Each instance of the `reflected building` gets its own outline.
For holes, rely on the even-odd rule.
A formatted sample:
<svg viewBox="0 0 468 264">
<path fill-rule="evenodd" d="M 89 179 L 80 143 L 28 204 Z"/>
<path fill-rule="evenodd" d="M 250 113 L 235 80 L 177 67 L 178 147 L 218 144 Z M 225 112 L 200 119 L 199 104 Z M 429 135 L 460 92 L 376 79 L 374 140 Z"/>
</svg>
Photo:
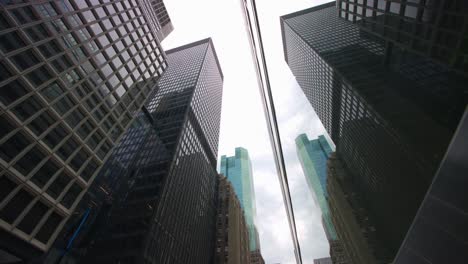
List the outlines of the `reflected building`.
<svg viewBox="0 0 468 264">
<path fill-rule="evenodd" d="M 0 62 L 0 119 L 2 130 L 0 137 L 0 185 L 2 189 L 0 199 L 0 258 L 7 255 L 25 262 L 40 255 L 49 249 L 82 198 L 89 189 L 98 172 L 149 96 L 156 89 L 155 85 L 167 67 L 166 57 L 157 38 L 158 30 L 150 21 L 156 14 L 148 0 L 102 1 L 90 1 L 2 1 L 0 13 L 0 51 L 2 58 Z"/>
<path fill-rule="evenodd" d="M 281 17 L 285 58 L 296 79 L 337 147 L 337 154 L 352 179 L 353 190 L 362 197 L 362 205 L 374 219 L 377 239 L 388 249 L 390 256 L 395 255 L 417 211 L 448 145 L 466 105 L 468 92 L 466 77 L 449 65 L 436 62 L 433 58 L 405 48 L 389 39 L 362 29 L 358 22 L 354 23 L 340 17 L 336 4 L 332 2 Z"/>
<path fill-rule="evenodd" d="M 248 151 L 243 148 L 239 147 L 235 149 L 235 156 L 228 157 L 224 155 L 221 158 L 220 169 L 220 173 L 226 176 L 227 178 L 232 184 L 239 200 L 240 200 L 247 224 L 249 235 L 249 247 L 252 254 L 255 254 L 254 258 L 250 259 L 258 259 L 259 254 L 261 258 L 258 232 L 255 223 L 256 214 L 255 195 L 253 178 L 251 162 L 249 156 Z"/>
<path fill-rule="evenodd" d="M 335 264 L 344 263 L 342 264 L 348 263 L 347 251 L 342 247 L 341 242 L 338 238 L 334 225 L 332 221 L 328 204 L 327 179 L 327 160 L 332 152 L 332 148 L 326 139 L 325 136 L 321 135 L 315 140 L 309 140 L 306 134 L 301 134 L 296 139 L 296 151 L 308 185 L 311 194 L 321 211 L 322 216 L 322 224 L 330 246 L 330 254 Z"/>
<path fill-rule="evenodd" d="M 361 194 L 354 190 L 351 176 L 347 171 L 342 162 L 335 153 L 331 153 L 327 166 L 327 188 L 329 195 L 328 203 L 330 210 L 331 220 L 341 241 L 342 247 L 347 253 L 348 259 L 348 263 L 373 264 L 384 264 L 392 262 L 392 258 L 385 246 L 380 241 L 376 232 L 375 223 L 372 216 L 365 207 L 364 200 Z"/>
<path fill-rule="evenodd" d="M 389 1 L 377 0 L 358 1 L 350 0 L 337 0 L 336 5 L 339 10 L 338 15 L 342 18 L 353 22 L 365 31 L 385 39 L 387 43 L 433 59 L 440 63 L 444 64 L 456 71 L 468 75 L 468 63 L 466 59 L 468 55 L 466 35 L 468 29 L 462 28 L 468 12 L 468 3 L 462 0 L 454 1 L 430 0 Z"/>
<path fill-rule="evenodd" d="M 258 250 L 252 251 L 250 253 L 250 264 L 265 264 L 265 262 L 261 253 L 260 249 L 256 249 Z"/>
<path fill-rule="evenodd" d="M 314 259 L 314 264 L 333 264 L 332 259 L 330 258 L 322 258 L 318 259 Z"/>
<path fill-rule="evenodd" d="M 336 232 L 331 221 L 327 201 L 328 195 L 326 187 L 326 180 L 327 176 L 326 167 L 326 163 L 329 156 L 332 151 L 331 147 L 323 135 L 320 135 L 316 140 L 309 140 L 306 134 L 301 134 L 296 139 L 296 151 L 308 185 L 310 191 L 314 200 L 321 210 L 323 226 L 328 239 L 329 240 L 337 240 Z"/>
<path fill-rule="evenodd" d="M 120 143 L 99 175 L 95 189 L 108 195 L 110 201 L 102 204 L 96 199 L 89 198 L 99 205 L 97 209 L 91 208 L 88 203 L 82 203 L 81 213 L 63 234 L 63 245 L 57 245 L 58 249 L 66 251 L 69 258 L 73 257 L 88 262 L 111 263 L 127 261 L 131 263 L 210 263 L 213 259 L 216 225 L 217 183 L 216 162 L 221 105 L 223 77 L 211 39 L 206 39 L 167 51 L 169 68 L 159 82 L 158 87 Z M 96 216 L 91 218 L 85 214 L 95 211 Z M 86 217 L 84 228 L 78 224 Z M 57 258 L 66 259 L 58 254 Z"/>
<path fill-rule="evenodd" d="M 227 180 L 227 178 L 220 174 L 219 176 L 217 218 L 216 229 L 217 227 L 216 235 L 215 264 L 250 264 L 250 258 L 249 239 L 247 226 L 242 208 L 231 182 Z"/>
</svg>

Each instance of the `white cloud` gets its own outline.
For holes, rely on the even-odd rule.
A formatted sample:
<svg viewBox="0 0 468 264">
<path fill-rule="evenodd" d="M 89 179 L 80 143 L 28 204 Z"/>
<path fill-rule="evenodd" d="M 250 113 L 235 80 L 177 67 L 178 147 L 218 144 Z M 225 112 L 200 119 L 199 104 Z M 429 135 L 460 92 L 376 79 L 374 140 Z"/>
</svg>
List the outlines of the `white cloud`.
<svg viewBox="0 0 468 264">
<path fill-rule="evenodd" d="M 263 255 L 267 263 L 295 263 L 292 243 L 267 131 L 251 58 L 243 18 L 240 12 L 240 0 L 223 1 L 211 0 L 188 1 L 184 0 L 165 1 L 175 29 L 163 42 L 165 49 L 172 48 L 208 37 L 212 37 L 225 77 L 224 82 L 223 103 L 220 138 L 219 154 L 233 155 L 235 147 L 241 146 L 248 149 L 252 160 L 256 196 L 257 220 Z M 323 1 L 302 0 L 298 1 L 258 0 L 257 2 L 270 75 L 290 184 L 304 263 L 312 263 L 314 258 L 328 256 L 328 245 L 321 225 L 320 212 L 313 202 L 296 155 L 294 139 L 301 133 L 307 133 L 311 139 L 324 132 L 323 128 L 296 82 L 284 60 L 279 20 L 279 16 L 316 5 Z"/>
</svg>

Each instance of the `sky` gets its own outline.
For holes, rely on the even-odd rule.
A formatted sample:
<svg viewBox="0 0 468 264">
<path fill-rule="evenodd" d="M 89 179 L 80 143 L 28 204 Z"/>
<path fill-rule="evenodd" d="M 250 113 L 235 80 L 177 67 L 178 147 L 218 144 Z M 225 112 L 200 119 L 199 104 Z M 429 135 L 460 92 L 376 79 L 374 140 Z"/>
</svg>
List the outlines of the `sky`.
<svg viewBox="0 0 468 264">
<path fill-rule="evenodd" d="M 195 1 L 179 0 L 164 0 L 165 4 L 174 26 L 174 31 L 161 43 L 166 50 L 209 37 L 212 38 L 224 75 L 223 98 L 220 138 L 218 155 L 234 156 L 234 148 L 241 146 L 248 149 L 253 168 L 257 214 L 256 223 L 260 238 L 261 251 L 266 263 L 295 263 L 294 252 L 277 174 L 275 166 L 251 56 L 245 25 L 241 10 L 240 0 L 199 0 Z M 313 263 L 313 259 L 329 256 L 329 247 L 321 223 L 320 210 L 313 200 L 296 154 L 295 139 L 300 133 L 306 133 L 311 140 L 326 132 L 293 76 L 284 60 L 279 16 L 327 2 L 322 0 L 257 0 L 257 5 L 273 93 L 277 114 L 298 232 L 304 263 Z"/>
</svg>

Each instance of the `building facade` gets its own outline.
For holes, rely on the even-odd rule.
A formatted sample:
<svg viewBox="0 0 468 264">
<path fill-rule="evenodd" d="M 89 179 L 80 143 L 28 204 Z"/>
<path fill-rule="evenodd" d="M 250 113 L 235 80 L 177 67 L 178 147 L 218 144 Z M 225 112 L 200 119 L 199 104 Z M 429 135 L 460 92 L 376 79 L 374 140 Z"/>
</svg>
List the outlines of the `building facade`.
<svg viewBox="0 0 468 264">
<path fill-rule="evenodd" d="M 121 261 L 136 263 L 210 263 L 213 259 L 213 249 L 215 245 L 217 186 L 216 161 L 221 107 L 223 76 L 211 39 L 205 39 L 167 51 L 168 63 L 170 67 L 158 83 L 158 90 L 148 102 L 141 115 L 145 122 L 131 130 L 115 154 L 116 160 L 129 168 L 122 170 L 116 166 L 109 167 L 110 173 L 116 168 L 124 173 L 113 176 L 123 178 L 111 209 L 105 217 L 105 227 L 92 239 L 86 253 L 86 261 L 105 263 L 115 263 Z"/>
<path fill-rule="evenodd" d="M 333 264 L 332 259 L 330 258 L 322 258 L 318 259 L 314 259 L 314 264 Z"/>
<path fill-rule="evenodd" d="M 465 47 L 467 30 L 463 25 L 468 15 L 468 3 L 464 1 L 443 1 L 439 0 L 413 1 L 399 1 L 369 0 L 365 1 L 345 0 L 337 0 L 336 3 L 340 17 L 353 22 L 365 31 L 385 39 L 387 42 L 423 56 L 431 58 L 463 74 L 468 75 L 468 65 L 466 59 L 468 51 Z"/>
<path fill-rule="evenodd" d="M 0 5 L 0 19 L 1 89 L 0 116 L 2 131 L 0 138 L 1 151 L 0 164 L 3 189 L 0 204 L 1 250 L 26 261 L 47 251 L 51 246 L 113 149 L 154 89 L 156 83 L 167 67 L 166 58 L 157 38 L 157 29 L 149 22 L 154 12 L 146 1 L 125 0 L 102 3 L 82 1 L 6 1 Z"/>
<path fill-rule="evenodd" d="M 396 253 L 412 221 L 463 112 L 467 99 L 466 78 L 455 70 L 428 57 L 389 43 L 386 39 L 361 29 L 358 25 L 339 17 L 337 6 L 333 2 L 283 16 L 281 20 L 285 58 L 296 79 L 336 145 L 338 154 L 353 177 L 353 186 L 363 199 L 363 205 L 374 217 L 376 231 L 392 255 Z"/>
<path fill-rule="evenodd" d="M 250 260 L 249 239 L 247 226 L 242 208 L 231 183 L 223 175 L 219 175 L 217 218 L 216 229 L 217 227 L 216 236 L 215 261 L 216 264 L 247 264 L 251 263 Z"/>
<path fill-rule="evenodd" d="M 156 15 L 154 17 L 154 22 L 153 22 L 158 30 L 157 29 L 157 34 L 159 41 L 163 41 L 163 39 L 167 37 L 173 30 L 174 28 L 171 21 L 163 0 L 152 0 L 154 1 L 150 1 L 152 9 L 152 10 L 156 11 L 152 14 Z"/>
<path fill-rule="evenodd" d="M 327 188 L 329 195 L 328 203 L 330 208 L 330 214 L 338 236 L 341 246 L 346 252 L 350 263 L 356 264 L 360 263 L 365 264 L 380 264 L 391 263 L 392 257 L 377 235 L 373 216 L 365 209 L 363 198 L 359 192 L 355 191 L 352 185 L 352 179 L 343 163 L 336 153 L 332 153 L 328 161 L 327 168 L 328 177 L 327 178 Z"/>
<path fill-rule="evenodd" d="M 399 250 L 394 262 L 395 264 L 426 263 L 442 264 L 443 263 L 464 263 L 468 262 L 468 238 L 467 234 L 468 222 L 467 216 L 468 210 L 468 195 L 465 190 L 468 185 L 468 179 L 465 175 L 468 170 L 466 160 L 468 160 L 468 142 L 465 137 L 468 133 L 468 107 L 453 138 L 445 156 L 420 208 L 410 229 L 407 234 L 403 243 Z"/>
<path fill-rule="evenodd" d="M 229 181 L 231 182 L 238 197 L 241 203 L 242 208 L 244 211 L 249 233 L 249 243 L 250 251 L 254 251 L 260 248 L 257 229 L 255 223 L 256 213 L 255 196 L 253 178 L 251 162 L 249 156 L 248 151 L 243 148 L 239 147 L 235 149 L 235 156 L 228 157 L 224 155 L 221 158 L 220 173 L 226 176 Z"/>
<path fill-rule="evenodd" d="M 332 221 L 328 204 L 327 177 L 327 161 L 333 150 L 323 134 L 317 137 L 319 138 L 313 140 L 309 140 L 306 134 L 301 134 L 296 139 L 296 151 L 310 191 L 314 200 L 320 209 L 322 214 L 322 224 L 330 246 L 330 254 L 331 258 L 335 264 L 344 264 L 348 263 L 348 259 L 346 251 L 338 237 Z"/>
<path fill-rule="evenodd" d="M 265 264 L 265 262 L 261 253 L 260 249 L 256 249 L 258 250 L 251 251 L 250 254 L 250 264 Z"/>
<path fill-rule="evenodd" d="M 249 247 L 251 254 L 250 259 L 251 263 L 263 263 L 264 261 L 260 249 L 259 236 L 255 221 L 256 215 L 255 195 L 253 178 L 251 162 L 249 156 L 248 151 L 243 148 L 239 147 L 235 149 L 235 156 L 228 157 L 224 155 L 221 157 L 220 168 L 220 173 L 226 175 L 227 179 L 231 182 L 238 197 L 241 203 L 241 206 L 243 210 L 247 224 L 249 236 Z"/>
<path fill-rule="evenodd" d="M 337 240 L 336 232 L 331 221 L 327 200 L 328 196 L 326 185 L 327 173 L 327 168 L 326 166 L 328 157 L 332 151 L 332 148 L 323 135 L 318 136 L 318 139 L 313 140 L 309 140 L 306 134 L 301 134 L 296 139 L 296 151 L 310 191 L 316 203 L 320 208 L 322 215 L 322 223 L 328 240 Z"/>
</svg>

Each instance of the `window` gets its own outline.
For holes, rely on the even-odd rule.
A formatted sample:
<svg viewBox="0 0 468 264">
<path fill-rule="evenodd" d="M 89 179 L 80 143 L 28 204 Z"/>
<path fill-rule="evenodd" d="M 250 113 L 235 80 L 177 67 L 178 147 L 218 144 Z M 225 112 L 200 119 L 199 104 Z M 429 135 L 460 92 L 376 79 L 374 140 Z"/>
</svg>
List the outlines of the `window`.
<svg viewBox="0 0 468 264">
<path fill-rule="evenodd" d="M 45 192 L 52 197 L 52 198 L 57 199 L 69 183 L 70 183 L 71 179 L 68 175 L 68 174 L 63 171 L 55 178 L 55 179 Z"/>
<path fill-rule="evenodd" d="M 85 117 L 82 111 L 78 108 L 77 108 L 66 117 L 66 122 L 73 128 L 79 124 Z"/>
<path fill-rule="evenodd" d="M 0 202 L 1 202 L 17 187 L 17 184 L 9 179 L 6 175 L 2 175 L 1 177 L 0 175 Z"/>
<path fill-rule="evenodd" d="M 43 96 L 47 99 L 47 101 L 51 102 L 64 93 L 65 93 L 65 89 L 64 89 L 56 82 L 54 82 L 49 85 L 41 90 L 40 93 Z"/>
<path fill-rule="evenodd" d="M 35 238 L 41 242 L 45 244 L 47 244 L 48 241 L 56 229 L 59 225 L 63 218 L 62 216 L 55 212 L 53 212 L 49 217 L 40 230 L 37 234 Z"/>
<path fill-rule="evenodd" d="M 0 62 L 0 82 L 1 82 L 13 76 L 13 75 L 6 65 L 2 62 Z"/>
<path fill-rule="evenodd" d="M 4 10 L 0 11 L 0 30 L 2 30 L 10 28 L 12 26 L 8 19 L 7 18 L 4 11 L 2 11 Z"/>
<path fill-rule="evenodd" d="M 53 105 L 53 107 L 59 114 L 63 115 L 69 111 L 70 111 L 70 109 L 74 107 L 75 104 L 69 95 L 67 94 L 61 99 Z"/>
<path fill-rule="evenodd" d="M 1 100 L 3 104 L 8 105 L 12 103 L 27 94 L 29 91 L 27 90 L 23 81 L 19 79 L 17 79 L 9 83 L 0 89 L 0 100 Z"/>
<path fill-rule="evenodd" d="M 78 151 L 70 162 L 69 164 L 72 169 L 77 172 L 78 172 L 81 167 L 85 162 L 89 156 L 89 155 L 83 148 Z"/>
<path fill-rule="evenodd" d="M 9 223 L 13 223 L 14 221 L 31 201 L 32 201 L 33 197 L 30 193 L 23 189 L 22 188 L 19 192 L 14 195 L 14 196 L 2 210 L 0 210 L 0 218 L 5 221 Z"/>
<path fill-rule="evenodd" d="M 51 36 L 46 29 L 43 24 L 38 24 L 25 29 L 25 31 L 31 40 L 36 42 L 39 41 L 43 40 Z"/>
<path fill-rule="evenodd" d="M 42 66 L 37 69 L 36 69 L 27 75 L 27 77 L 30 81 L 32 83 L 37 86 L 39 86 L 43 84 L 45 82 L 49 80 L 53 77 L 50 73 L 45 66 Z"/>
<path fill-rule="evenodd" d="M 60 141 L 64 139 L 68 134 L 64 127 L 63 126 L 59 124 L 51 131 L 45 136 L 44 141 L 51 149 L 54 149 Z"/>
<path fill-rule="evenodd" d="M 82 189 L 75 181 L 64 197 L 61 202 L 66 208 L 71 208 L 71 207 L 80 193 L 81 193 Z"/>
<path fill-rule="evenodd" d="M 10 161 L 22 151 L 31 143 L 23 133 L 24 132 L 18 132 L 12 136 L 5 142 L 3 143 L 1 148 L 0 149 L 0 157 L 7 162 L 9 162 Z"/>
<path fill-rule="evenodd" d="M 24 121 L 31 117 L 33 115 L 40 111 L 43 107 L 39 100 L 33 96 L 29 97 L 14 108 L 12 110 L 15 114 L 20 120 Z"/>
<path fill-rule="evenodd" d="M 14 56 L 10 58 L 15 64 L 20 71 L 23 71 L 39 63 L 40 62 L 35 55 L 35 54 L 31 49 L 24 51 L 19 54 Z"/>
<path fill-rule="evenodd" d="M 38 47 L 43 56 L 47 58 L 51 57 L 60 53 L 63 51 L 56 39 L 53 39 L 48 42 L 39 46 Z"/>
<path fill-rule="evenodd" d="M 14 164 L 14 168 L 25 176 L 29 174 L 45 157 L 44 153 L 42 153 L 37 145 L 36 145 L 20 159 Z"/>
<path fill-rule="evenodd" d="M 30 180 L 32 182 L 37 186 L 40 188 L 44 187 L 57 171 L 59 169 L 58 167 L 53 161 L 49 159 L 32 177 Z"/>
<path fill-rule="evenodd" d="M 99 166 L 97 162 L 93 159 L 91 160 L 90 160 L 88 164 L 84 170 L 82 172 L 80 176 L 82 178 L 86 181 L 88 181 L 98 168 Z"/>
<path fill-rule="evenodd" d="M 24 232 L 28 234 L 30 234 L 48 210 L 49 208 L 43 203 L 39 200 L 34 205 L 30 210 L 24 217 L 17 227 Z"/>
<path fill-rule="evenodd" d="M 5 53 L 11 52 L 12 51 L 26 46 L 26 43 L 20 38 L 19 34 L 15 31 L 14 31 L 1 35 L 0 36 L 0 49 Z"/>
<path fill-rule="evenodd" d="M 75 139 L 72 137 L 70 137 L 59 149 L 57 152 L 57 153 L 64 161 L 67 160 L 78 147 L 79 146 Z"/>
</svg>

